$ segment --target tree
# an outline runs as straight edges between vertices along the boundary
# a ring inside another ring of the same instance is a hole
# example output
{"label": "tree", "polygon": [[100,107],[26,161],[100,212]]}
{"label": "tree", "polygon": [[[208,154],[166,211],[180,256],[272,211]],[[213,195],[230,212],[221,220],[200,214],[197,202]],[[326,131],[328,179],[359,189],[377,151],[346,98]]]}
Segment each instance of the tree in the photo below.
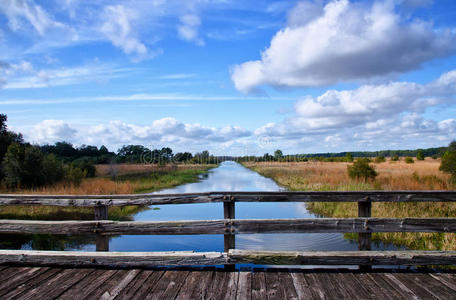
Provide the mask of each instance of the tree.
{"label": "tree", "polygon": [[442,157],[440,166],[440,170],[451,175],[451,180],[456,183],[456,142],[451,142],[447,150]]}
{"label": "tree", "polygon": [[425,158],[424,153],[422,149],[418,149],[417,154],[416,156],[417,160],[424,160]]}
{"label": "tree", "polygon": [[3,114],[0,114],[0,180],[4,177],[3,166],[2,168],[2,163],[7,152],[9,146],[14,143],[20,144],[24,143],[22,135],[7,130],[7,115]]}
{"label": "tree", "polygon": [[359,158],[351,165],[347,166],[347,169],[349,177],[355,179],[359,179],[361,178],[365,180],[363,181],[368,181],[369,179],[373,179],[378,175],[374,168],[373,167],[369,165],[369,160],[364,158]]}
{"label": "tree", "polygon": [[347,152],[345,158],[347,162],[353,162],[353,157],[351,153],[349,152]]}
{"label": "tree", "polygon": [[275,160],[280,160],[283,156],[283,152],[279,149],[278,149],[274,152],[274,156]]}

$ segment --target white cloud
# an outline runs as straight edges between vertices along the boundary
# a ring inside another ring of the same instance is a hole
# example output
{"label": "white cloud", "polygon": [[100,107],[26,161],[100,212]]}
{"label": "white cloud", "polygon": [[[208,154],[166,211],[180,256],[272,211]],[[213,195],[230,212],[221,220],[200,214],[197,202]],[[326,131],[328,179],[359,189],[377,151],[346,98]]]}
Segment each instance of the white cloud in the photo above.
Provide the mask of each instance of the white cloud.
{"label": "white cloud", "polygon": [[147,146],[164,145],[180,148],[189,147],[200,151],[205,147],[210,147],[215,148],[226,143],[232,143],[238,140],[251,136],[251,132],[240,127],[236,126],[230,126],[219,128],[210,127],[197,124],[184,123],[172,117],[155,120],[150,125],[139,125],[122,122],[117,120],[107,123],[90,126],[81,126],[71,125],[61,120],[45,120],[33,126],[33,132],[26,132],[26,138],[31,141],[42,144],[65,140],[77,144],[83,144],[108,145],[113,149],[125,144],[142,144]]}
{"label": "white cloud", "polygon": [[46,143],[53,143],[59,141],[71,141],[75,136],[77,132],[74,128],[70,127],[67,123],[61,120],[45,120],[33,126],[33,132],[31,138],[34,142],[38,142],[43,144]]}
{"label": "white cloud", "polygon": [[308,97],[296,102],[294,108],[295,114],[282,122],[270,123],[258,128],[254,131],[255,135],[261,138],[277,139],[298,145],[309,145],[319,151],[317,147],[330,145],[340,150],[342,146],[353,149],[375,145],[382,148],[401,147],[415,147],[419,144],[431,147],[438,145],[443,141],[448,142],[455,138],[456,130],[456,120],[452,118],[440,121],[425,118],[428,108],[442,108],[453,104],[456,99],[456,70],[441,75],[438,79],[426,84],[419,84],[408,82],[395,82],[379,85],[365,85],[353,90],[330,90],[317,97]]}
{"label": "white cloud", "polygon": [[[36,69],[28,62],[24,61],[16,64],[10,64],[3,72],[8,79],[4,86],[5,89],[16,89],[39,88],[43,88],[53,86],[61,86],[72,85],[90,82],[97,82],[102,83],[108,80],[122,76],[130,70],[128,69],[116,69],[108,66],[95,64],[75,67],[48,69]],[[0,69],[0,75],[2,72]]]}
{"label": "white cloud", "polygon": [[31,25],[42,37],[48,29],[53,28],[62,28],[65,26],[63,24],[53,20],[43,9],[42,7],[36,4],[32,1],[20,0],[2,0],[0,3],[0,11],[6,15],[8,19],[8,24],[10,28],[14,31],[18,31],[24,29],[24,25],[23,21],[26,20],[29,25]]}
{"label": "white cloud", "polygon": [[132,10],[120,5],[114,5],[104,7],[104,22],[101,28],[101,32],[117,47],[123,50],[127,54],[133,55],[138,59],[142,59],[148,55],[148,50],[144,44],[137,39],[131,25],[131,20],[135,19],[136,13]]}
{"label": "white cloud", "polygon": [[376,2],[370,6],[365,3],[351,3],[347,0],[333,1],[321,8],[316,3],[300,2],[290,13],[287,27],[279,31],[272,39],[270,45],[261,55],[260,60],[246,62],[233,67],[231,76],[236,88],[243,92],[249,92],[262,85],[266,84],[281,87],[302,87],[328,85],[336,83],[377,77],[416,69],[424,62],[435,58],[447,56],[456,50],[455,34],[448,30],[435,30],[431,24],[416,20],[406,20],[397,14],[392,1]]}
{"label": "white cloud", "polygon": [[197,45],[202,46],[204,45],[204,41],[199,36],[198,29],[201,24],[200,18],[197,14],[193,13],[194,14],[185,14],[179,18],[180,23],[177,27],[178,34],[181,39],[188,41],[195,42]]}

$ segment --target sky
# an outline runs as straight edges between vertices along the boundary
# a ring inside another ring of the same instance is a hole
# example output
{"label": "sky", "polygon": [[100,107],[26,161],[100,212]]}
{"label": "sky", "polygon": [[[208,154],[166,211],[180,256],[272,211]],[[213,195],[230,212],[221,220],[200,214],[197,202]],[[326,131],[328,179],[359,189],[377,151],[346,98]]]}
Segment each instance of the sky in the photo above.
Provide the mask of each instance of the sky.
{"label": "sky", "polygon": [[0,113],[7,113],[9,129],[22,133],[27,141],[38,144],[66,141],[77,145],[105,145],[113,151],[126,144],[140,144],[150,148],[171,147],[175,152],[208,150],[215,155],[260,155],[280,148],[285,154],[393,149],[411,149],[444,146],[456,138],[456,2],[452,0],[387,0],[383,1],[315,0],[311,1],[223,0],[93,0],[0,0]]}

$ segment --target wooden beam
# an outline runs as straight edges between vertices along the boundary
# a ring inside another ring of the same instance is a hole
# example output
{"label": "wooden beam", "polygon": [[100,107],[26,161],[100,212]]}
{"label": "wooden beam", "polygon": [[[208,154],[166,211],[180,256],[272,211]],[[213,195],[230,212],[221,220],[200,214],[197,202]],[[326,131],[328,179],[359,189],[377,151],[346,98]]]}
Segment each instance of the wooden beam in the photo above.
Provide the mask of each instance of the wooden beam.
{"label": "wooden beam", "polygon": [[[109,251],[109,238],[106,236],[104,236],[99,233],[97,233],[96,238],[96,251]],[[97,220],[107,220],[108,218],[108,206],[104,205],[99,205],[94,208],[94,219]]]}
{"label": "wooden beam", "polygon": [[106,267],[139,267],[172,266],[213,265],[242,264],[277,265],[400,265],[456,265],[456,251],[301,251],[254,251],[230,249],[228,253],[215,252],[103,252],[53,251],[9,250],[0,250],[0,264],[36,266],[45,266],[49,265],[87,267],[101,266]]}
{"label": "wooden beam", "polygon": [[216,192],[175,194],[133,195],[33,195],[11,194],[0,194],[0,205],[42,205],[65,206],[94,206],[105,205],[110,206],[143,205],[183,204],[224,202],[227,196],[234,196],[234,202],[364,202],[367,196],[371,202],[456,202],[456,191],[330,191],[326,192]]}
{"label": "wooden beam", "polygon": [[180,266],[203,265],[218,265],[227,263],[227,257],[225,253],[217,252],[203,252],[199,253],[186,251],[178,252],[88,252],[66,251],[41,251],[19,250],[0,250],[0,264],[29,265],[45,266],[52,265],[87,267],[101,266],[110,267],[141,267],[164,266]]}
{"label": "wooden beam", "polygon": [[181,235],[204,234],[229,234],[278,233],[344,233],[348,232],[357,233],[386,232],[456,232],[456,218],[404,218],[400,219],[388,218],[321,218],[317,219],[236,219],[181,221],[139,221],[135,222],[125,221],[46,221],[24,220],[0,220],[0,233],[15,234],[76,234],[131,235]]}
{"label": "wooden beam", "polygon": [[239,250],[233,249],[228,252],[228,258],[231,263],[248,263],[266,265],[456,265],[456,251],[359,251],[307,251],[303,252],[283,251],[259,251]]}

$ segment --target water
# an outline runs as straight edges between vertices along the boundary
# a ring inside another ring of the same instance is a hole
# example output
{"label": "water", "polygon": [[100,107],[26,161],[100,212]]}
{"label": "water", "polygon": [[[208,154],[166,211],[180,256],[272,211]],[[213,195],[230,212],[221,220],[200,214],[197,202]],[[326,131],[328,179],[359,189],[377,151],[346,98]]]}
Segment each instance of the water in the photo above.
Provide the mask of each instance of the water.
{"label": "water", "polygon": [[[279,191],[284,189],[276,184],[273,180],[262,176],[234,162],[224,162],[218,167],[211,170],[202,176],[199,182],[181,185],[177,187],[156,192],[165,194],[180,193],[191,193],[217,191]],[[240,234],[235,236],[237,249],[264,250],[340,250],[357,250],[357,243],[346,239],[339,233],[314,233],[310,234]],[[223,235],[161,235],[157,236],[149,235],[124,235],[110,238],[109,251],[183,251],[187,250],[202,251],[223,251],[224,247]],[[153,206],[132,216],[135,221],[199,220],[223,219],[223,203],[206,203],[198,204],[165,205]],[[95,251],[95,237],[36,235],[31,236],[19,235],[13,238],[0,236],[0,248],[19,249],[62,250],[74,250]],[[315,218],[318,217],[308,211],[304,203],[269,203],[254,202],[250,203],[236,203],[236,219],[294,218]],[[397,248],[379,243],[372,245],[373,250],[393,250]]]}
{"label": "water", "polygon": [[[264,177],[253,171],[237,163],[228,161],[213,169],[198,182],[182,185],[177,187],[156,192],[164,194],[181,193],[191,193],[217,191],[280,191],[284,189],[276,184],[272,179]],[[314,233],[312,234],[242,234],[236,235],[236,249],[269,250],[357,250],[357,244],[344,238],[342,233]],[[186,250],[203,251],[223,251],[223,235],[153,236],[121,236],[110,239],[110,251],[182,251]],[[204,204],[167,205],[156,206],[152,209],[141,212],[134,216],[135,221],[195,220],[223,219],[223,203],[206,203]],[[269,203],[253,202],[251,203],[236,203],[236,219],[285,218],[315,218],[316,216],[308,211],[304,203]],[[383,245],[373,245],[373,249],[388,249]]]}

